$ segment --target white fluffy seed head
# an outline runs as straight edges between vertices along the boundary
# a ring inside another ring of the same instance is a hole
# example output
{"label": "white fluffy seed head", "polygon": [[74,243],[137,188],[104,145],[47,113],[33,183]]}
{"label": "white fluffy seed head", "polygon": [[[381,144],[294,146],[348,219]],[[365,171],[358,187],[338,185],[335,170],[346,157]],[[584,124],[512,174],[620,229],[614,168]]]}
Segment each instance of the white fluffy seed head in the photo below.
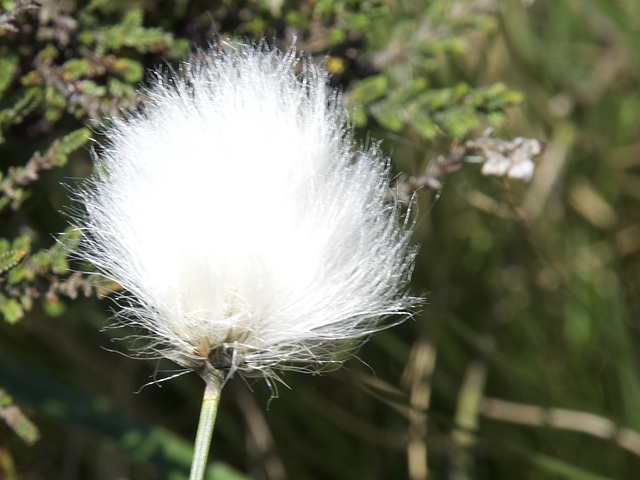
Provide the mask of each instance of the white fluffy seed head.
{"label": "white fluffy seed head", "polygon": [[308,61],[300,61],[293,50],[284,53],[261,46],[238,47],[201,53],[177,73],[156,74],[143,110],[125,119],[115,119],[105,132],[108,140],[95,159],[96,174],[78,196],[87,211],[76,220],[84,235],[78,255],[124,288],[118,322],[143,328],[144,353],[159,354],[202,374],[278,377],[278,370],[315,371],[338,364],[371,333],[406,318],[415,299],[405,293],[416,251],[407,245],[411,231],[394,202],[388,202],[389,166],[376,145],[363,149],[356,145],[336,93],[328,90],[327,72]]}

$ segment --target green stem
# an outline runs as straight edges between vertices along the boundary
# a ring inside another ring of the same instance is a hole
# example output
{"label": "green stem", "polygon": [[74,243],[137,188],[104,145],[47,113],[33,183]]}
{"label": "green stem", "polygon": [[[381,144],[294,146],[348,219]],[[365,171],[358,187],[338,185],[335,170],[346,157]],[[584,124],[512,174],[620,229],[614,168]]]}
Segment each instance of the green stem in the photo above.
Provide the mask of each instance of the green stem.
{"label": "green stem", "polygon": [[221,385],[217,377],[211,377],[205,380],[206,384],[195,443],[194,452],[189,480],[203,480],[207,463],[208,455],[220,397]]}

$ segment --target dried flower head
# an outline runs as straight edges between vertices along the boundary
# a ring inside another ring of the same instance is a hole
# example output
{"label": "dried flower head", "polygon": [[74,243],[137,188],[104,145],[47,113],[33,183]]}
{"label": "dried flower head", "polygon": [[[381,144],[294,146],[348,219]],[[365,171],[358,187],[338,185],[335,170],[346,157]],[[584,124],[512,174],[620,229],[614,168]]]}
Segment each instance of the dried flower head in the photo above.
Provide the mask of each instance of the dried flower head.
{"label": "dried flower head", "polygon": [[482,137],[465,143],[466,148],[480,151],[485,159],[481,171],[483,175],[502,176],[529,181],[533,175],[535,168],[532,158],[544,152],[545,145],[537,140],[518,137],[510,141],[490,137],[491,132],[489,128]]}
{"label": "dried flower head", "polygon": [[396,183],[394,190],[398,199],[405,203],[409,203],[415,191],[423,187],[438,190],[443,189],[442,178],[451,173],[459,170],[466,163],[482,163],[481,174],[488,176],[508,177],[525,181],[529,181],[533,175],[535,168],[533,158],[543,153],[546,147],[543,143],[537,140],[518,137],[510,141],[491,137],[492,129],[488,128],[481,137],[461,143],[454,141],[451,146],[449,153],[445,155],[441,154],[430,160],[425,170],[421,175],[414,177],[401,175]]}
{"label": "dried flower head", "polygon": [[249,376],[277,377],[278,370],[315,371],[338,364],[371,333],[409,316],[408,309],[415,300],[405,293],[416,251],[408,245],[411,230],[395,202],[388,202],[389,166],[376,145],[361,149],[355,143],[337,94],[328,90],[326,71],[301,58],[292,50],[284,54],[261,45],[216,49],[201,53],[175,73],[156,72],[143,110],[125,119],[115,119],[105,132],[108,140],[95,159],[96,174],[78,196],[87,211],[76,219],[84,235],[78,255],[123,287],[117,323],[142,327],[145,346],[141,352],[164,356],[189,369],[226,378],[236,372]]}

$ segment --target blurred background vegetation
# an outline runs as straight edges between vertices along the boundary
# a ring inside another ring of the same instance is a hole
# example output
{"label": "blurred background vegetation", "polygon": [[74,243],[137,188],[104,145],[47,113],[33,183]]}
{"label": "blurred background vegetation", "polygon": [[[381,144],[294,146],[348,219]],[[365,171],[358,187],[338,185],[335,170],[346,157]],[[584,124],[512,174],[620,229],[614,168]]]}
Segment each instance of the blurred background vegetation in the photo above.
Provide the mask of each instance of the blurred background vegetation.
{"label": "blurred background vegetation", "polygon": [[[105,331],[111,304],[88,274],[68,273],[67,251],[55,238],[67,228],[68,190],[61,184],[74,185],[91,172],[90,152],[102,119],[135,108],[142,95],[137,91],[150,67],[176,63],[193,49],[221,39],[267,40],[285,50],[297,34],[296,46],[326,63],[363,140],[379,138],[397,170],[419,178],[431,160],[492,127],[496,138],[532,137],[548,144],[531,182],[484,176],[473,163],[440,178],[442,189],[421,188],[416,201],[416,241],[422,244],[412,288],[429,299],[416,318],[375,336],[343,370],[316,378],[290,373],[275,400],[262,382],[247,384],[236,378],[225,388],[213,442],[210,479],[561,479],[634,479],[640,470],[640,69],[640,3],[633,0],[403,0],[248,0],[244,1],[158,0],[0,0],[0,313],[0,479],[186,479],[204,384],[197,376],[188,375],[137,391],[156,376],[170,376],[171,365],[134,360],[107,350],[126,352],[126,343],[112,340],[123,332]],[[73,233],[68,230],[61,242],[73,246]]]}

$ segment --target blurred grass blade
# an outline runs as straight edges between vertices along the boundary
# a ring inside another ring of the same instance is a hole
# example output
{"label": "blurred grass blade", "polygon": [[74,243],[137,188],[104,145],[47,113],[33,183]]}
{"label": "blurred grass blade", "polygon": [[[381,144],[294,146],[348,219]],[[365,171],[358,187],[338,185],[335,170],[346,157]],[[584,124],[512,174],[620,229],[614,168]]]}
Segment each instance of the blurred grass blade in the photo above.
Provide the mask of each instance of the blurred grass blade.
{"label": "blurred grass blade", "polygon": [[[0,355],[0,376],[4,386],[23,401],[31,404],[42,414],[50,418],[81,429],[99,439],[111,443],[134,462],[147,462],[154,465],[163,478],[180,479],[187,479],[193,450],[191,445],[167,430],[157,427],[150,427],[120,411],[112,406],[104,399],[93,397],[66,384],[21,365],[9,361]],[[212,462],[207,469],[207,480],[248,480],[245,476],[226,465],[219,462]]]}

